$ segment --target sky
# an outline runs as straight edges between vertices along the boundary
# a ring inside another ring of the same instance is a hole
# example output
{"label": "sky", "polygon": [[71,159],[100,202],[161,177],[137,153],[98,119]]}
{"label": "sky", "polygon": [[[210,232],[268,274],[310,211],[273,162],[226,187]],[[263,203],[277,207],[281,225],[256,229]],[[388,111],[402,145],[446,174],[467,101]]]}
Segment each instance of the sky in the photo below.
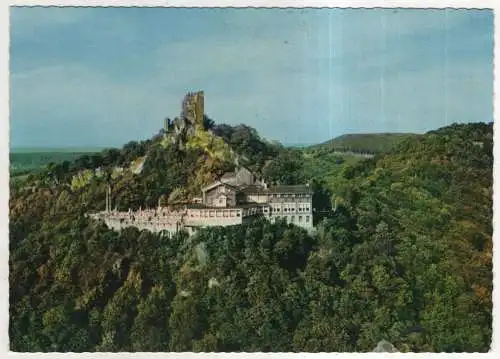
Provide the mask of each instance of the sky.
{"label": "sky", "polygon": [[10,147],[95,147],[120,146],[128,141],[146,139],[157,133],[166,117],[174,118],[179,115],[183,96],[187,91],[205,91],[205,113],[218,123],[237,124],[244,123],[257,129],[262,137],[288,144],[308,144],[322,142],[346,133],[399,132],[421,133],[454,123],[493,121],[493,16],[492,10],[346,9],[215,9],[147,8],[10,8]]}

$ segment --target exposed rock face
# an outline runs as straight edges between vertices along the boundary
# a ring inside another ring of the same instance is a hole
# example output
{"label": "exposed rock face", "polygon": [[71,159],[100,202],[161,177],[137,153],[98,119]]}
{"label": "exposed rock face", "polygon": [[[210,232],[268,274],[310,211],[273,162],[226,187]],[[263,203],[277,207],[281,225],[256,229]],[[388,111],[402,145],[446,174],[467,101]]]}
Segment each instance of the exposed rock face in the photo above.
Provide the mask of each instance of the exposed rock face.
{"label": "exposed rock face", "polygon": [[204,108],[204,95],[203,90],[195,93],[188,93],[184,98],[182,107],[181,118],[187,119],[192,125],[196,125],[203,126]]}
{"label": "exposed rock face", "polygon": [[[184,98],[182,105],[181,115],[173,121],[173,129],[171,130],[172,134],[171,140],[179,149],[184,150],[187,139],[194,136],[197,128],[203,128],[204,110],[204,95],[203,91],[193,93],[188,93]],[[171,128],[168,122],[167,128]]]}
{"label": "exposed rock face", "polygon": [[377,345],[377,347],[373,349],[373,352],[384,353],[382,352],[389,353],[395,353],[399,352],[391,343],[385,340],[381,340]]}

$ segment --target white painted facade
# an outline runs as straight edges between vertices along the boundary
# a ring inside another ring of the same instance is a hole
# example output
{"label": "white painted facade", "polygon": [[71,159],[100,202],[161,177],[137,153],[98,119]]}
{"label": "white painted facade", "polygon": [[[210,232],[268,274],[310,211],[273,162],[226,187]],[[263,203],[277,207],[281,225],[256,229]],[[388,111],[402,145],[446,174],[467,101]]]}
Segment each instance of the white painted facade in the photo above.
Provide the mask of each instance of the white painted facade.
{"label": "white painted facade", "polygon": [[[229,226],[242,224],[248,217],[261,216],[273,222],[280,220],[308,229],[313,229],[312,192],[308,186],[283,186],[268,188],[266,183],[255,185],[253,179],[248,170],[244,170],[242,174],[238,173],[225,177],[231,184],[222,181],[218,181],[202,189],[202,204],[199,198],[193,199],[192,204],[186,205],[182,208],[173,209],[162,207],[144,210],[123,212],[111,211],[110,189],[108,189],[106,201],[106,211],[91,215],[94,218],[104,220],[109,227],[118,230],[132,226],[154,232],[166,231],[172,235],[182,229],[192,233],[198,228],[218,226]],[[243,178],[244,183],[237,182]]]}

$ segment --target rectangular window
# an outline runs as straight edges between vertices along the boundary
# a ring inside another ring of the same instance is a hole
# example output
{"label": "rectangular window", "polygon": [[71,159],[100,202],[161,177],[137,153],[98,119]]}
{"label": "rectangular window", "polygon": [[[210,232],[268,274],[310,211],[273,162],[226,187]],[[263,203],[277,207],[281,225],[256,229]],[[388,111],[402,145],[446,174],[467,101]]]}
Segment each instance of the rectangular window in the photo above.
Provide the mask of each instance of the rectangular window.
{"label": "rectangular window", "polygon": [[308,221],[309,223],[309,216],[307,216],[305,218],[307,223]]}
{"label": "rectangular window", "polygon": [[306,209],[307,213],[310,209],[308,206]]}
{"label": "rectangular window", "polygon": [[291,216],[291,222],[294,222],[295,220],[295,216]]}
{"label": "rectangular window", "polygon": [[298,219],[299,222],[302,222],[302,216],[299,216]]}

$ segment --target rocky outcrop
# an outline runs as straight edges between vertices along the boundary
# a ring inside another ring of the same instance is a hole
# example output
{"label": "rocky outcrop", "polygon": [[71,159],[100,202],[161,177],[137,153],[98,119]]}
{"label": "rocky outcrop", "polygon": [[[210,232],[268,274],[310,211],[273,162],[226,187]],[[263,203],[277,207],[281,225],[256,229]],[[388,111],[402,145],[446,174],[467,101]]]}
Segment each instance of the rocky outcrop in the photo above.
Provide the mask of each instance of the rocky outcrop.
{"label": "rocky outcrop", "polygon": [[385,340],[381,340],[373,350],[373,352],[384,353],[395,353],[399,352],[394,346],[394,345],[389,342]]}
{"label": "rocky outcrop", "polygon": [[170,137],[170,142],[176,146],[181,150],[185,149],[185,146],[190,137],[195,137],[197,130],[203,130],[204,108],[204,93],[202,91],[194,93],[188,93],[184,98],[180,117],[175,118],[173,122],[168,121],[166,135]]}
{"label": "rocky outcrop", "polygon": [[186,94],[183,101],[181,114],[181,118],[187,119],[189,123],[195,126],[203,126],[204,110],[204,95],[203,91],[198,91],[200,92]]}

